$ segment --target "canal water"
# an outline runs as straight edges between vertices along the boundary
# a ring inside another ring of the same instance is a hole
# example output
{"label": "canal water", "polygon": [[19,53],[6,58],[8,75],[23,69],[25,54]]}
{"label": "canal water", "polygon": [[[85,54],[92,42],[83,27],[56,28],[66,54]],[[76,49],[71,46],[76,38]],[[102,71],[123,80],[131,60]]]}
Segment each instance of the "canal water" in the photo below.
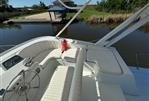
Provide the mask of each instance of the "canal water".
{"label": "canal water", "polygon": [[[58,33],[60,29],[62,29],[64,25],[62,24],[54,24],[52,25],[48,23],[30,23],[28,24],[24,24],[6,25],[0,25],[0,52],[2,52],[16,45],[26,41],[30,39],[42,36],[54,36]],[[114,47],[116,47],[122,57],[127,64],[131,66],[138,66],[149,67],[149,26],[147,27],[145,26],[140,29],[134,32],[118,42],[119,43],[114,44]],[[97,40],[101,38],[109,32],[114,28],[117,26],[115,25],[107,25],[103,24],[97,25],[93,25],[83,22],[78,22],[70,25],[64,32],[61,36],[62,37],[70,38],[75,39],[92,42],[96,42]]]}

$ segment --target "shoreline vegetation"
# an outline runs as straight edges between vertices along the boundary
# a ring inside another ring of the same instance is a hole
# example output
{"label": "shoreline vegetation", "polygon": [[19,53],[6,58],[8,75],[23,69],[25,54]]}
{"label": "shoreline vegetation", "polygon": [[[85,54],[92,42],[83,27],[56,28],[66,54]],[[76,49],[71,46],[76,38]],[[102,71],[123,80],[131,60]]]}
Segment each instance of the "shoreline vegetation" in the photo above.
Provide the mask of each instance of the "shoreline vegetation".
{"label": "shoreline vegetation", "polygon": [[[125,13],[127,12],[123,13],[115,13],[100,11],[96,10],[96,6],[88,6],[78,17],[77,16],[78,20],[87,22],[93,24],[105,23],[109,24],[112,23],[110,24],[115,23],[120,23],[124,21],[130,16],[133,14],[131,13]],[[67,16],[66,20],[67,19],[68,19],[72,18],[75,13],[68,13]]]}
{"label": "shoreline vegetation", "polygon": [[110,14],[112,15],[102,16],[98,16],[94,15],[88,18],[87,21],[88,23],[93,24],[98,24],[103,23],[110,24],[115,23],[116,24],[121,23],[127,19],[131,14]]}
{"label": "shoreline vegetation", "polygon": [[16,19],[24,16],[28,16],[34,14],[42,13],[46,11],[47,10],[36,10],[32,11],[23,11],[9,12],[0,12],[0,23],[2,23],[7,20],[11,19],[16,18]]}
{"label": "shoreline vegetation", "polygon": [[[103,23],[108,24],[119,24],[123,22],[127,19],[132,15],[134,15],[132,14],[138,10],[138,9],[135,11],[129,12],[125,11],[121,11],[120,13],[120,11],[112,13],[114,12],[111,12],[99,11],[95,8],[98,6],[93,5],[95,6],[89,6],[76,18],[80,21],[84,21],[91,24],[105,24]],[[73,17],[75,13],[68,13],[66,19],[69,19]],[[149,23],[146,24],[149,25]]]}
{"label": "shoreline vegetation", "polygon": [[[89,5],[85,10],[81,12],[81,13],[77,18],[78,21],[82,21],[92,24],[103,24],[101,23],[110,24],[119,24],[126,20],[127,18],[133,14],[132,12],[122,11],[112,12],[100,11],[96,8],[98,8],[98,5]],[[47,12],[47,10],[45,9],[43,10],[37,10],[29,11],[13,12],[6,12],[0,13],[0,23],[9,19],[19,19],[20,17],[29,16],[33,14],[37,14],[45,12]],[[75,13],[67,13],[66,20],[68,20],[73,17]]]}
{"label": "shoreline vegetation", "polygon": [[25,6],[23,7],[18,7],[14,8],[11,4],[10,6],[8,2],[10,0],[0,0],[0,23],[2,23],[7,20],[11,19],[16,18],[16,19],[20,17],[27,16],[34,14],[42,13],[47,11],[48,7],[43,3],[45,2],[40,1],[39,4],[34,4],[30,7]]}

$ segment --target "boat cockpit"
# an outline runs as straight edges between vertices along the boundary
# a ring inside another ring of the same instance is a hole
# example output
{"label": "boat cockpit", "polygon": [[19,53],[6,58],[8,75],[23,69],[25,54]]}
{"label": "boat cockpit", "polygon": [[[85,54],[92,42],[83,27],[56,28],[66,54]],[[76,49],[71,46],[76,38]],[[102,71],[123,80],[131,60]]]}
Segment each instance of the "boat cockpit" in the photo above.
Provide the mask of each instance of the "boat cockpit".
{"label": "boat cockpit", "polygon": [[[66,90],[62,89],[66,89],[67,93],[66,91],[67,96],[71,95],[70,99],[71,98],[75,99],[77,95],[72,93],[80,93],[78,85],[81,85],[82,76],[82,71],[85,58],[85,50],[79,46],[71,44],[71,40],[67,40],[68,42],[67,47],[68,49],[62,53],[61,50],[61,41],[56,39],[46,40],[47,39],[42,37],[43,41],[39,40],[39,42],[37,42],[38,39],[35,40],[27,43],[29,45],[23,44],[25,45],[21,45],[22,49],[16,49],[13,55],[12,55],[6,59],[2,58],[1,65],[1,69],[2,67],[3,71],[1,74],[1,100],[4,101],[15,101],[19,98],[19,99],[23,99],[24,96],[24,101],[26,101],[32,94],[37,95],[39,92],[38,96],[41,97],[41,95],[43,100],[40,101],[45,101],[44,99],[46,98],[47,94],[57,93],[55,91],[50,89],[50,92],[46,93],[45,89],[46,90],[48,86],[49,86],[53,87],[51,88],[54,89],[53,85],[50,83],[50,86],[49,83],[50,82],[52,82],[62,87],[61,92]],[[58,95],[62,97],[62,95],[58,93],[56,98],[55,96],[55,99],[59,100],[64,98],[57,97]],[[35,97],[32,97],[33,99],[29,101],[31,101],[35,100]],[[68,84],[64,82],[66,82],[71,82]],[[45,93],[46,94],[42,95],[44,91]],[[59,90],[57,92],[60,92],[60,88]],[[38,92],[35,90],[38,89]],[[69,89],[66,87],[70,87]],[[63,75],[66,74],[68,75]],[[73,82],[72,84],[70,83]],[[13,96],[15,95],[16,97]]]}
{"label": "boat cockpit", "polygon": [[[122,58],[115,48],[110,46],[117,42],[149,21],[148,13],[149,5],[148,4],[119,26],[109,33],[104,37],[96,43],[91,43],[77,40],[69,39],[65,39],[65,44],[62,37],[61,39],[59,36],[71,23],[84,8],[88,5],[91,0],[88,0],[82,8],[81,6],[75,16],[64,27],[55,37],[48,36],[44,37],[36,38],[16,46],[0,54],[0,101],[148,101],[149,97],[149,90],[146,89],[149,83],[143,79],[145,81],[141,82],[142,78],[148,79],[139,71],[134,70],[134,74],[129,68]],[[143,18],[134,23],[135,20],[141,17]],[[63,3],[61,4],[67,8],[71,8],[66,5]],[[145,74],[149,74],[149,72],[145,72]],[[145,12],[145,16],[140,16],[144,14]],[[78,8],[73,8],[71,9],[79,9]]]}

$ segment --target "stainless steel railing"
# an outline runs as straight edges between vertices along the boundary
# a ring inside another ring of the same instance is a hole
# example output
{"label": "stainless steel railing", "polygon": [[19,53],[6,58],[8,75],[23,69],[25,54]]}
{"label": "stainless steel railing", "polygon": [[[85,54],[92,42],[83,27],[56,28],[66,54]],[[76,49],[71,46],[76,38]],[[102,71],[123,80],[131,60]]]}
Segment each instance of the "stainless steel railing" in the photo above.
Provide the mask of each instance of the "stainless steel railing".
{"label": "stainless steel railing", "polygon": [[[88,0],[82,7],[78,7],[80,8],[78,11],[72,18],[64,27],[65,28],[62,28],[56,36],[58,38],[63,32],[75,19],[85,8],[91,1],[92,0]],[[61,0],[59,0],[61,4],[65,7],[69,9],[72,8],[73,9],[77,9],[75,8],[66,6]]]}

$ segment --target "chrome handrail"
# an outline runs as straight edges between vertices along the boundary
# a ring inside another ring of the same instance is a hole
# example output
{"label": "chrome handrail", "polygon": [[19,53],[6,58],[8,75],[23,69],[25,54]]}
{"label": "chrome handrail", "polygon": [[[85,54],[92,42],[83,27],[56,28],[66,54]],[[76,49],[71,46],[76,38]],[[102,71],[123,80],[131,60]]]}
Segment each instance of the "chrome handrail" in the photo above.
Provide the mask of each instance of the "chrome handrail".
{"label": "chrome handrail", "polygon": [[[149,3],[147,4],[137,12],[135,13],[131,16],[125,21],[117,27],[102,38],[97,42],[94,44],[97,45],[109,47],[116,43],[117,42],[133,32],[134,31],[136,30],[148,22],[149,22]],[[115,37],[112,36],[117,36]]]}
{"label": "chrome handrail", "polygon": [[[91,1],[92,0],[88,0],[79,10],[68,23],[62,28],[56,36],[57,39],[64,31],[75,19],[82,11]],[[61,2],[63,1],[59,0],[60,1],[61,1],[60,3],[65,7],[65,4],[64,6]],[[71,7],[69,8],[74,8],[72,7]],[[67,9],[67,6],[66,7]]]}

